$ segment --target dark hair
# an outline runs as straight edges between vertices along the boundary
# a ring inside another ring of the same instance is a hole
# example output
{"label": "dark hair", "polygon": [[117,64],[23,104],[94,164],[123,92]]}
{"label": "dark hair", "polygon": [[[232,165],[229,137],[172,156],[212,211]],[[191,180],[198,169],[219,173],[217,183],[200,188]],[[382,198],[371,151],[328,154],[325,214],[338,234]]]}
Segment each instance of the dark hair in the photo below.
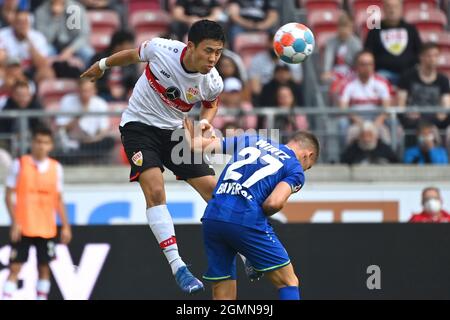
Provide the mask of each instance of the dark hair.
{"label": "dark hair", "polygon": [[134,43],[135,39],[135,36],[133,32],[129,30],[123,29],[122,30],[116,31],[113,35],[111,39],[110,44],[108,48],[109,51],[112,51],[114,47],[115,47],[126,42],[130,42]]}
{"label": "dark hair", "polygon": [[316,161],[319,157],[320,151],[320,144],[318,138],[312,133],[305,131],[297,131],[292,135],[290,140],[292,140],[298,143],[303,147],[312,148],[316,154],[315,159]]}
{"label": "dark hair", "polygon": [[362,50],[356,54],[356,55],[354,59],[354,64],[356,65],[361,56],[365,54],[370,54],[374,59],[374,55],[373,52],[370,51],[366,49],[364,49]]}
{"label": "dark hair", "polygon": [[209,20],[204,19],[198,21],[193,24],[189,30],[188,35],[188,41],[192,41],[196,47],[200,42],[204,40],[209,39],[225,42],[225,36],[224,31],[221,25],[216,22]]}
{"label": "dark hair", "polygon": [[432,129],[436,126],[433,123],[426,120],[422,120],[418,123],[417,128],[417,132],[420,132],[425,129],[429,129],[430,128]]}
{"label": "dark hair", "polygon": [[34,139],[39,135],[47,136],[51,138],[53,141],[53,134],[52,130],[48,127],[43,125],[38,125],[32,132],[32,139]]}
{"label": "dark hair", "polygon": [[434,49],[439,49],[439,47],[436,43],[432,42],[428,42],[423,44],[422,45],[420,48],[419,55],[421,55],[425,53],[429,50]]}
{"label": "dark hair", "polygon": [[24,87],[29,89],[30,87],[29,88],[29,83],[27,81],[21,80],[17,80],[19,81],[16,81],[12,88],[13,90],[14,91],[19,88]]}

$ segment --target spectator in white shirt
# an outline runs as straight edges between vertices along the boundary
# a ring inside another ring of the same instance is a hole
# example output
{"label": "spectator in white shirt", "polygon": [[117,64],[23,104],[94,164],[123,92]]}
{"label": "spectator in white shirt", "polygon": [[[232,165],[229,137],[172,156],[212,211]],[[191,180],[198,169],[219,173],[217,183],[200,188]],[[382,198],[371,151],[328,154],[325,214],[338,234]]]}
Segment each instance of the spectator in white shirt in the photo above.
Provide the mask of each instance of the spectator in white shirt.
{"label": "spectator in white shirt", "polygon": [[0,29],[0,48],[4,49],[9,57],[15,57],[20,59],[21,65],[28,74],[33,76],[37,82],[42,79],[52,77],[54,76],[51,66],[47,58],[49,54],[49,46],[43,34],[31,28],[30,15],[29,11],[18,11],[15,15],[13,22],[11,26]]}
{"label": "spectator in white shirt", "polygon": [[[106,157],[114,146],[115,142],[111,134],[110,121],[108,116],[88,116],[82,115],[77,117],[63,116],[57,118],[56,123],[60,130],[63,148],[66,152],[67,158],[77,158],[77,162],[85,160],[92,161],[95,157],[102,161],[102,156]],[[79,88],[79,92],[75,94],[69,94],[64,96],[61,101],[61,111],[76,112],[76,111],[95,112],[103,112],[108,111],[108,105],[103,99],[96,95],[96,89],[95,84],[85,79],[80,79]]]}

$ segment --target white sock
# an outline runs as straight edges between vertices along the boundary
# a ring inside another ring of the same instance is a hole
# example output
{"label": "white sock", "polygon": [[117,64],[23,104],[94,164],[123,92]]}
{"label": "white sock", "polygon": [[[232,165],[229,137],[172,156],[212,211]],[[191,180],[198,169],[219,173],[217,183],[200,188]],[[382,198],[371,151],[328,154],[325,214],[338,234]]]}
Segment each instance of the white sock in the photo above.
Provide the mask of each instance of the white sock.
{"label": "white sock", "polygon": [[11,300],[12,298],[13,293],[17,290],[18,284],[17,286],[17,282],[13,281],[7,281],[9,280],[5,281],[3,289],[3,299],[6,300]]}
{"label": "white sock", "polygon": [[179,268],[185,265],[180,256],[178,251],[178,247],[176,243],[175,232],[174,228],[173,221],[169,212],[166,205],[159,205],[147,209],[146,214],[149,225],[159,244],[170,265],[173,274],[175,274]]}
{"label": "white sock", "polygon": [[38,280],[37,285],[37,300],[46,300],[48,299],[48,295],[50,291],[50,288],[51,284],[49,280]]}

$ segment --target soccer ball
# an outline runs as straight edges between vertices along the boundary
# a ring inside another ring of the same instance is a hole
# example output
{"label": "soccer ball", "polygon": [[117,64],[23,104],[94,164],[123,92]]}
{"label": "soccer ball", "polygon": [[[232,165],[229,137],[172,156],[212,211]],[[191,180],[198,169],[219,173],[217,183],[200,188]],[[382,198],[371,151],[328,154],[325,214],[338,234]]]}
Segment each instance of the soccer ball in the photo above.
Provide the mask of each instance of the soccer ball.
{"label": "soccer ball", "polygon": [[315,43],[314,36],[311,30],[303,24],[297,23],[288,23],[279,28],[274,37],[273,43],[274,51],[280,59],[287,63],[296,64],[305,61],[307,57],[313,53]]}

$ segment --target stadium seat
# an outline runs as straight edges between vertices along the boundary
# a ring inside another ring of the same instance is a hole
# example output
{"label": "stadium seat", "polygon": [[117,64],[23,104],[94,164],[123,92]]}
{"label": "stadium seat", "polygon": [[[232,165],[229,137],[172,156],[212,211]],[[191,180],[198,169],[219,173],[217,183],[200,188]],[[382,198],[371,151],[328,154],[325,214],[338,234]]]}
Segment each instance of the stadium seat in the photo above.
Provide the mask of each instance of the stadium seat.
{"label": "stadium seat", "polygon": [[138,11],[129,16],[129,24],[136,34],[143,32],[166,33],[168,30],[169,25],[171,21],[170,16],[166,12],[162,11]]}
{"label": "stadium seat", "polygon": [[331,38],[336,35],[336,32],[321,32],[315,35],[315,39],[318,51],[322,53],[325,48],[327,41]]}
{"label": "stadium seat", "polygon": [[421,38],[424,43],[428,42],[432,42],[437,44],[442,52],[450,52],[450,32],[445,31],[439,32],[420,31],[420,36]]}
{"label": "stadium seat", "polygon": [[443,31],[447,23],[447,18],[445,14],[439,9],[434,9],[424,10],[417,9],[406,12],[405,16],[405,20],[410,23],[415,25],[419,31]]}
{"label": "stadium seat", "polygon": [[111,35],[100,33],[91,33],[90,38],[90,43],[91,45],[97,53],[100,52],[104,50],[109,46],[111,38]]}
{"label": "stadium seat", "polygon": [[341,10],[338,9],[334,10],[314,11],[307,14],[307,18],[308,24],[310,28],[315,35],[317,35],[322,32],[335,32],[337,29],[338,20],[342,12]]}
{"label": "stadium seat", "polygon": [[301,8],[306,8],[307,12],[311,12],[317,10],[331,10],[340,9],[342,6],[343,1],[341,0],[299,0],[299,4]]}
{"label": "stadium seat", "polygon": [[91,27],[91,32],[96,33],[103,33],[111,35],[117,30],[120,29],[120,19],[118,13],[112,10],[90,10],[87,12]]}
{"label": "stadium seat", "polygon": [[450,53],[446,52],[444,52],[440,54],[438,62],[439,64],[439,71],[444,72],[442,73],[449,74],[450,72]]}
{"label": "stadium seat", "polygon": [[404,0],[403,3],[403,8],[404,12],[407,12],[411,10],[415,10],[419,9],[422,10],[426,10],[438,8],[438,0]]}
{"label": "stadium seat", "polygon": [[129,18],[133,13],[137,12],[142,11],[154,10],[153,11],[162,9],[161,8],[160,3],[160,0],[123,0],[127,2],[128,14]]}
{"label": "stadium seat", "polygon": [[73,93],[78,91],[78,81],[73,79],[46,79],[39,82],[38,89],[38,96],[43,105],[45,109],[58,109],[60,101],[63,96],[69,93]]}
{"label": "stadium seat", "polygon": [[268,37],[267,33],[255,32],[245,32],[239,34],[235,37],[233,46],[235,50],[234,51],[240,55],[246,67],[249,67],[251,59],[256,53],[266,50],[267,37]]}
{"label": "stadium seat", "polygon": [[374,5],[378,6],[382,9],[383,8],[383,4],[382,0],[353,0],[349,1],[349,6],[354,14],[355,15],[359,12],[361,11],[366,12],[366,11],[369,6]]}

